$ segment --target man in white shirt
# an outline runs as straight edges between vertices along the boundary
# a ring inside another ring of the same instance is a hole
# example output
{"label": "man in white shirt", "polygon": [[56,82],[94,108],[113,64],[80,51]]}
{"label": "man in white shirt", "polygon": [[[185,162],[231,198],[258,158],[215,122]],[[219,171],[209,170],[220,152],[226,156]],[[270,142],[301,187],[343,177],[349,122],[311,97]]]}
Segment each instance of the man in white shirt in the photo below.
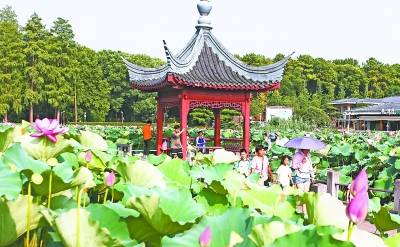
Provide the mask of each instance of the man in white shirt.
{"label": "man in white shirt", "polygon": [[241,149],[240,152],[240,158],[241,158],[237,163],[234,168],[240,173],[246,176],[246,177],[249,176],[250,170],[250,162],[248,158],[247,152],[245,149]]}
{"label": "man in white shirt", "polygon": [[261,185],[268,185],[268,176],[272,177],[272,174],[267,157],[265,155],[265,150],[263,146],[260,145],[256,147],[256,156],[252,159],[251,166],[251,173],[257,173],[260,175],[259,182],[257,182]]}

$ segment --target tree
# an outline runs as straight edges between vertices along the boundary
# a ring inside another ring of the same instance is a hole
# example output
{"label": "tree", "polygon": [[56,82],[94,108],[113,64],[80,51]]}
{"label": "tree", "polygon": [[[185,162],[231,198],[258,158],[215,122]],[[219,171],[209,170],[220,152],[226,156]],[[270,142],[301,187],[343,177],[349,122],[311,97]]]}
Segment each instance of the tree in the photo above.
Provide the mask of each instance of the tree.
{"label": "tree", "polygon": [[41,19],[35,12],[28,21],[23,30],[23,39],[25,42],[25,47],[24,52],[27,60],[26,75],[27,82],[24,85],[24,104],[29,107],[29,120],[33,123],[34,113],[34,106],[41,102],[44,97],[44,85],[47,79],[48,66],[46,63],[46,59],[48,59],[48,52],[47,47],[49,40],[49,34],[44,25],[42,24]]}
{"label": "tree", "polygon": [[23,52],[24,45],[15,12],[8,6],[0,10],[0,115],[4,116],[4,120],[8,122],[7,113],[11,110],[17,113],[21,112],[23,108],[22,95],[22,88],[21,86],[24,82],[25,56]]}
{"label": "tree", "polygon": [[74,34],[71,26],[67,20],[58,17],[50,31],[52,35],[49,41],[49,61],[51,68],[48,72],[48,82],[45,86],[45,97],[47,101],[56,111],[55,117],[59,120],[60,118],[60,110],[66,110],[67,106],[73,102],[72,92],[75,90],[71,87],[74,85],[74,77],[73,73],[77,70],[78,62],[73,55],[75,50],[77,49],[74,40]]}
{"label": "tree", "polygon": [[75,99],[74,101],[77,106],[77,110],[80,116],[86,112],[87,118],[88,120],[97,121],[104,121],[107,114],[110,108],[109,96],[110,92],[110,87],[108,83],[105,79],[100,65],[99,58],[95,51],[86,47],[78,46],[74,55],[79,63],[76,73],[73,70],[74,77],[72,78],[74,82],[72,89],[73,91],[70,95]]}

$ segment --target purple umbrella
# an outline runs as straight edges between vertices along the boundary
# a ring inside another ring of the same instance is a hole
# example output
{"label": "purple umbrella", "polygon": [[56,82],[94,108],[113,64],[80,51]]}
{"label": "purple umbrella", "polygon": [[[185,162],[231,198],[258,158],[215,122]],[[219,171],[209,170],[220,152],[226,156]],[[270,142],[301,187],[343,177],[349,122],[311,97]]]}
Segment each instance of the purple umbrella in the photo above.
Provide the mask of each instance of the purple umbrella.
{"label": "purple umbrella", "polygon": [[317,150],[322,149],[325,147],[325,144],[322,142],[316,139],[309,137],[299,137],[291,140],[286,143],[285,146],[290,148],[303,149]]}

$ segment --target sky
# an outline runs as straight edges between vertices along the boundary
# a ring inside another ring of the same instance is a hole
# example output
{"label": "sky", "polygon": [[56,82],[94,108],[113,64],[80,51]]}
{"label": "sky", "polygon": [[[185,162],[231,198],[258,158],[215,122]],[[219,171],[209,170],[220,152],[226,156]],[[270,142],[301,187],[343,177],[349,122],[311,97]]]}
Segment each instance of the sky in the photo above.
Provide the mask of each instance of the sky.
{"label": "sky", "polygon": [[[295,56],[306,54],[327,59],[341,59],[351,57],[363,62],[372,56],[385,63],[400,63],[400,1],[395,0],[239,0],[213,0],[213,9],[210,14],[214,34],[231,53],[241,55],[252,52],[273,58],[278,53],[289,54],[294,50]],[[112,0],[0,0],[0,8],[9,5],[16,11],[20,24],[24,25],[30,16],[36,11],[49,29],[57,17],[65,18],[72,24],[76,41],[95,50],[108,49],[125,51],[131,53],[139,53],[161,58],[165,58],[162,42],[164,38],[172,52],[179,52],[194,33],[199,15],[196,8],[197,0]]]}

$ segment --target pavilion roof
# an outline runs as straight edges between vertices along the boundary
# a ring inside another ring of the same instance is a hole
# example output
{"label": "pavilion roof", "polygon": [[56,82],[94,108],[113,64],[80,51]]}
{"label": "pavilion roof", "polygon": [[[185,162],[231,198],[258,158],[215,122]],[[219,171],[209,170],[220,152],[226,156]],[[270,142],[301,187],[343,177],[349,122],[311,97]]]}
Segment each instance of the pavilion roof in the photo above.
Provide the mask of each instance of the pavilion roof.
{"label": "pavilion roof", "polygon": [[[173,54],[164,40],[164,47],[166,55],[167,63],[159,68],[144,68],[131,63],[124,59],[124,61],[128,69],[130,80],[132,87],[145,91],[156,91],[166,86],[179,87],[210,88],[215,89],[234,90],[265,91],[274,89],[279,87],[283,76],[284,68],[291,55],[284,58],[280,61],[270,65],[259,67],[250,66],[243,63],[228,51],[217,39],[211,31],[212,28],[209,21],[205,19],[211,9],[206,14],[199,9],[201,15],[196,32],[184,48],[178,54]],[[200,1],[200,5],[208,1]]]}

